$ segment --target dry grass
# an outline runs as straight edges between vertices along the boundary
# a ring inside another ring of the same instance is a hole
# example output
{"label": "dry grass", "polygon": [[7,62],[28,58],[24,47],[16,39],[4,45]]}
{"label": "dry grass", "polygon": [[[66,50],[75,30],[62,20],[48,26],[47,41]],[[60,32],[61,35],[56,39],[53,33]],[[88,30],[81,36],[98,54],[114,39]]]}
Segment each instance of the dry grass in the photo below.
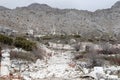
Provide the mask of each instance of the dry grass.
{"label": "dry grass", "polygon": [[17,52],[11,52],[10,54],[10,58],[13,59],[18,59],[30,61],[36,61],[36,59],[37,59],[35,55],[31,53],[27,53]]}
{"label": "dry grass", "polygon": [[120,66],[120,56],[105,56],[102,58],[110,62],[110,64],[115,65],[116,65]]}
{"label": "dry grass", "polygon": [[88,64],[89,66],[87,67],[92,68],[95,66],[102,66],[104,63],[101,57],[99,56],[97,51],[91,51],[86,54],[86,58],[88,59]]}
{"label": "dry grass", "polygon": [[37,60],[38,59],[43,59],[44,54],[45,54],[44,50],[43,50],[39,48],[33,48],[33,51],[31,52],[25,52],[27,53],[23,52],[19,52],[11,51],[10,56],[11,59],[19,59],[29,61],[33,61],[33,62]]}
{"label": "dry grass", "polygon": [[104,49],[98,52],[100,54],[108,55],[109,53],[109,55],[112,54],[119,54],[120,53],[120,49],[116,48],[111,48],[107,49]]}
{"label": "dry grass", "polygon": [[4,76],[0,77],[0,80],[23,80],[23,77],[19,75],[16,76],[10,75],[6,76]]}

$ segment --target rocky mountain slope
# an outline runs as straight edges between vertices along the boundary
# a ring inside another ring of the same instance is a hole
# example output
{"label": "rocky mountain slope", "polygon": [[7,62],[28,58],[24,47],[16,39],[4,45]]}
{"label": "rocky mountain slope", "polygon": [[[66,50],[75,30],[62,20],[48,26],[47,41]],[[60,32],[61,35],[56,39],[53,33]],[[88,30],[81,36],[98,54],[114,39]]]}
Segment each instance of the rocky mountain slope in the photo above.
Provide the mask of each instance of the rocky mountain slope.
{"label": "rocky mountain slope", "polygon": [[113,33],[117,35],[120,34],[120,1],[116,2],[111,8],[108,9],[98,10],[94,12],[84,11],[85,10],[67,9],[63,9],[53,8],[45,4],[42,4],[34,3],[26,7],[18,7],[15,9],[9,9],[2,7],[0,7],[0,25],[4,27],[10,27],[19,31],[24,31],[29,29],[33,29],[35,33],[44,34],[53,33],[53,31],[57,34],[74,34],[78,33],[82,35],[92,34],[92,36],[95,32],[95,35],[99,36],[102,33],[107,33],[111,35],[113,35]]}

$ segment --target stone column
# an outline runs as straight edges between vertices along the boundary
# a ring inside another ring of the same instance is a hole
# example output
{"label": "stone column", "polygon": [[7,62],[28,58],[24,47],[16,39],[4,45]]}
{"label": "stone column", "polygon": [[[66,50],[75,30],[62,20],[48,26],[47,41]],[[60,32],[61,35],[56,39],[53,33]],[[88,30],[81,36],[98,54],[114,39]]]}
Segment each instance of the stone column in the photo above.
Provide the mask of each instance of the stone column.
{"label": "stone column", "polygon": [[10,59],[10,50],[6,49],[7,50],[2,50],[1,52],[2,54],[1,63],[0,76],[9,76],[10,70],[10,64],[11,66]]}

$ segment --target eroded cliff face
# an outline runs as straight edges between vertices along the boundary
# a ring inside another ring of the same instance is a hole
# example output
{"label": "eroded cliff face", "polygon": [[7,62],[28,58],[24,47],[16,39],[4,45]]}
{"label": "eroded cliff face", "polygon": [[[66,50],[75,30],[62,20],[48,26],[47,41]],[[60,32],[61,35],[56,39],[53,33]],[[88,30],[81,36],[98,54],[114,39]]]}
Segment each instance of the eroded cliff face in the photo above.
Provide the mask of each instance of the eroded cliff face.
{"label": "eroded cliff face", "polygon": [[57,34],[61,34],[65,33],[70,34],[74,34],[78,33],[82,35],[90,34],[91,32],[93,35],[93,32],[100,34],[103,33],[107,33],[111,35],[112,34],[113,36],[113,33],[118,35],[120,32],[120,4],[119,6],[120,2],[119,0],[117,3],[110,8],[108,9],[98,10],[94,12],[85,11],[81,10],[71,9],[61,9],[53,8],[45,4],[41,4],[35,3],[30,5],[26,7],[19,7],[15,9],[9,9],[2,7],[0,7],[0,24],[1,26],[5,26],[13,28],[19,31],[23,31],[29,29],[33,29],[36,33],[45,34],[52,33],[54,30],[56,33]]}

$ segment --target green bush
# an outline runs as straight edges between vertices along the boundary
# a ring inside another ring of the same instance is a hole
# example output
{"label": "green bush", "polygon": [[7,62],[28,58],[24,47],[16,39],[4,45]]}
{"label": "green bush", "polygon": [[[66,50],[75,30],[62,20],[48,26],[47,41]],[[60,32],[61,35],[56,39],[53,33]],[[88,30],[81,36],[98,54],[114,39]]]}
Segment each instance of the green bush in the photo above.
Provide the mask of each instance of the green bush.
{"label": "green bush", "polygon": [[7,36],[0,34],[0,42],[8,45],[12,45],[13,43],[13,39]]}
{"label": "green bush", "polygon": [[36,44],[33,42],[29,40],[24,39],[26,38],[20,37],[16,37],[15,41],[14,42],[14,46],[18,47],[19,48],[25,49],[27,51],[32,51],[33,47],[36,47]]}

